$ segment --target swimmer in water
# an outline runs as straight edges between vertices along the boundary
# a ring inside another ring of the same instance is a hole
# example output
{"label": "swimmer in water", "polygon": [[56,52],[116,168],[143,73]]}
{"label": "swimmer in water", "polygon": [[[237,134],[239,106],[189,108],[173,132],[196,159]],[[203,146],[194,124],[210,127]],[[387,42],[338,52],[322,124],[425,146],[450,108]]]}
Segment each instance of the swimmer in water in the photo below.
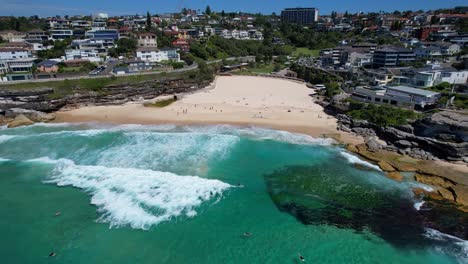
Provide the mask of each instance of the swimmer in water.
{"label": "swimmer in water", "polygon": [[58,210],[55,214],[55,216],[60,216],[61,214],[60,210],[59,212]]}
{"label": "swimmer in water", "polygon": [[56,255],[56,253],[55,252],[51,252],[49,255],[49,257],[55,257]]}
{"label": "swimmer in water", "polygon": [[243,237],[250,237],[252,234],[249,232],[245,232],[243,235]]}
{"label": "swimmer in water", "polygon": [[305,258],[301,255],[299,253],[299,257],[300,261],[305,262]]}

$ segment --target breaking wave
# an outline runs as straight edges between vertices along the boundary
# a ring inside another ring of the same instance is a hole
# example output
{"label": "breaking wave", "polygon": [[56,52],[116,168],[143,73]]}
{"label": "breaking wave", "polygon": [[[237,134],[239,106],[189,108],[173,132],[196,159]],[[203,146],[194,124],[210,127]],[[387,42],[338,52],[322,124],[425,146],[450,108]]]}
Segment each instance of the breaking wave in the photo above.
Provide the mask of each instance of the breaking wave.
{"label": "breaking wave", "polygon": [[71,186],[82,189],[91,195],[91,204],[96,205],[101,215],[97,221],[110,224],[110,227],[130,226],[135,229],[148,229],[153,226],[176,217],[193,217],[197,214],[196,209],[200,207],[202,203],[215,199],[220,200],[223,192],[232,186],[219,180],[205,179],[195,176],[181,176],[167,172],[126,168],[112,168],[101,166],[88,166],[76,165],[73,161],[65,159],[54,160],[47,158],[31,159],[29,162],[35,162],[53,164],[54,168],[51,175],[45,182],[62,186]]}
{"label": "breaking wave", "polygon": [[[431,228],[425,228],[425,235],[426,237],[441,243],[439,246],[435,246],[438,251],[445,251],[445,253],[453,254],[457,259],[459,263],[468,263],[468,241],[461,239],[457,237],[446,234]],[[448,244],[453,245],[451,248]]]}
{"label": "breaking wave", "polygon": [[354,155],[344,151],[340,151],[339,154],[346,159],[349,163],[354,164],[362,165],[378,171],[382,171],[379,166],[375,165],[361,159]]}

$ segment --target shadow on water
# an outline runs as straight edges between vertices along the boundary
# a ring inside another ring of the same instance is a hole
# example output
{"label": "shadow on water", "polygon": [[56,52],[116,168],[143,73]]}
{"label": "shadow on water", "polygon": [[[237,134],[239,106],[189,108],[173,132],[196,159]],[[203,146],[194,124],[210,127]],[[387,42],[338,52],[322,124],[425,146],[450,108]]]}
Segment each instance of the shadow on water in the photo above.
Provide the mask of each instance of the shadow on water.
{"label": "shadow on water", "polygon": [[264,176],[270,197],[279,209],[292,215],[305,225],[319,225],[324,224],[359,231],[370,231],[396,247],[414,247],[440,244],[444,242],[427,238],[427,228],[431,228],[466,239],[466,231],[463,223],[468,219],[467,214],[445,208],[425,208],[419,211],[414,208],[414,201],[410,190],[407,186],[392,181],[374,172],[361,171],[349,166],[327,163],[322,166],[289,166],[268,175]]}

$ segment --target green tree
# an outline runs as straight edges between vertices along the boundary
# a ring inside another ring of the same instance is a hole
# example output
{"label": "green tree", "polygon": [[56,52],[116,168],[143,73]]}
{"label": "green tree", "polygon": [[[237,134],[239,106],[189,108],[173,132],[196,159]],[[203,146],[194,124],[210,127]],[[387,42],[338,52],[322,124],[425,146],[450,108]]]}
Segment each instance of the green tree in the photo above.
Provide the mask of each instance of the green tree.
{"label": "green tree", "polygon": [[212,13],[210,6],[208,5],[205,10],[205,14],[207,15],[211,15],[211,11]]}
{"label": "green tree", "polygon": [[152,23],[151,16],[149,12],[147,12],[146,25],[146,30],[149,31],[150,31],[151,27],[152,27]]}

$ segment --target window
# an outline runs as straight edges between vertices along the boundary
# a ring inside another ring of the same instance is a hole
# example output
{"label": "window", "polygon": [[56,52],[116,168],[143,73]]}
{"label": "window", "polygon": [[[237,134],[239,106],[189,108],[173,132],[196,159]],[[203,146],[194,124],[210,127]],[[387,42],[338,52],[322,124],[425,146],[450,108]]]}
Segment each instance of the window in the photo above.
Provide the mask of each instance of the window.
{"label": "window", "polygon": [[387,99],[383,99],[383,103],[388,103],[388,100]]}
{"label": "window", "polygon": [[373,99],[376,101],[374,102],[381,102],[381,100],[382,99],[378,98]]}
{"label": "window", "polygon": [[391,100],[390,104],[393,105],[397,105],[397,101],[393,100]]}

